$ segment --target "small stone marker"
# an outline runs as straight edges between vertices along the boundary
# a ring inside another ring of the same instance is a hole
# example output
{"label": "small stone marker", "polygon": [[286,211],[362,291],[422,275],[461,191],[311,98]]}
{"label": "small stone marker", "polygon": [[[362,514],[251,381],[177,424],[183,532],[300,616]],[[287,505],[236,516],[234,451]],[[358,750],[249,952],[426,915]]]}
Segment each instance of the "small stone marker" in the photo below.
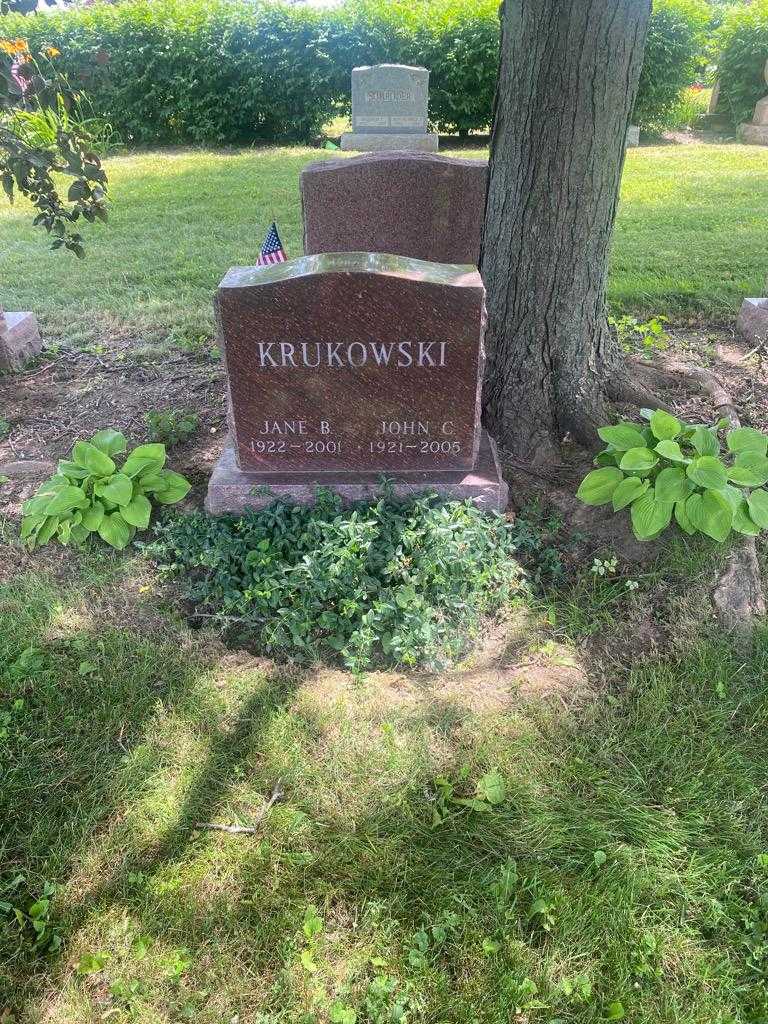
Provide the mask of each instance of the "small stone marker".
{"label": "small stone marker", "polygon": [[484,291],[478,272],[471,266],[443,265],[382,254],[349,252],[310,256],[274,266],[230,269],[219,287],[216,302],[220,344],[227,372],[232,446],[223,455],[210,482],[206,507],[214,513],[264,506],[279,496],[312,502],[318,485],[328,486],[351,501],[376,494],[385,475],[399,496],[431,489],[457,497],[470,497],[485,507],[505,507],[506,493],[491,441],[480,433],[479,406],[483,359]]}
{"label": "small stone marker", "polygon": [[[756,103],[752,123],[740,125],[739,130],[740,137],[743,142],[761,145],[768,145],[768,95]],[[768,59],[764,67],[764,79],[768,86]]]}
{"label": "small stone marker", "polygon": [[342,150],[411,150],[436,151],[438,147],[438,136],[427,132],[429,70],[425,68],[394,64],[382,64],[355,68],[352,72],[352,132],[342,134],[341,145]]}
{"label": "small stone marker", "polygon": [[437,262],[478,265],[488,172],[487,161],[452,158],[431,154],[397,152],[371,154],[312,163],[302,171],[300,180],[305,253],[360,251],[388,253]]}
{"label": "small stone marker", "polygon": [[0,306],[0,370],[18,370],[29,360],[41,352],[42,343],[35,315],[30,312],[4,312]]}
{"label": "small stone marker", "polygon": [[741,337],[750,344],[755,346],[768,344],[768,298],[745,298],[743,302],[737,320],[736,328]]}

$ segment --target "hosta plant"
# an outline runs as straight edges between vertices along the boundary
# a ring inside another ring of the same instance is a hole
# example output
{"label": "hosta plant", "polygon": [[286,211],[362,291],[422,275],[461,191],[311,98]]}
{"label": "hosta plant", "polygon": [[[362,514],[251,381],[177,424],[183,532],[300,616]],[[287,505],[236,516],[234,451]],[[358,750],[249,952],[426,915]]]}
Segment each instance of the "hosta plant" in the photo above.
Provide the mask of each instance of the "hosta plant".
{"label": "hosta plant", "polygon": [[192,486],[183,476],[165,468],[166,452],[163,444],[144,444],[127,453],[127,441],[123,434],[111,429],[98,431],[89,441],[78,441],[73,447],[70,459],[60,461],[55,475],[45,482],[24,506],[21,537],[31,549],[57,539],[64,544],[83,544],[93,533],[117,550],[125,548],[136,532],[149,527],[153,504],[172,505],[184,498]]}
{"label": "hosta plant", "polygon": [[768,527],[768,492],[763,486],[768,480],[768,435],[749,427],[730,429],[728,421],[723,419],[713,426],[685,424],[666,412],[643,410],[647,425],[624,422],[597,431],[607,447],[594,459],[598,467],[585,477],[576,494],[586,504],[596,506],[611,504],[615,512],[628,509],[634,534],[640,541],[655,538],[674,521],[686,534],[702,533],[721,543],[733,532],[755,536]]}

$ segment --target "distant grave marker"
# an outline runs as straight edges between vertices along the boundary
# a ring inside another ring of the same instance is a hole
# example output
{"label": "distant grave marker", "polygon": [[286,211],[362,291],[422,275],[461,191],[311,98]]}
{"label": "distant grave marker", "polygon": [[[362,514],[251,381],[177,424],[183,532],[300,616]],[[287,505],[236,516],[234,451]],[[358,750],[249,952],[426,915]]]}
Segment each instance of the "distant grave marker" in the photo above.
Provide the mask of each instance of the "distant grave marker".
{"label": "distant grave marker", "polygon": [[341,148],[345,150],[396,150],[405,149],[436,151],[438,147],[438,136],[427,132],[429,72],[426,68],[395,64],[381,64],[354,68],[352,72],[352,132],[342,134]]}

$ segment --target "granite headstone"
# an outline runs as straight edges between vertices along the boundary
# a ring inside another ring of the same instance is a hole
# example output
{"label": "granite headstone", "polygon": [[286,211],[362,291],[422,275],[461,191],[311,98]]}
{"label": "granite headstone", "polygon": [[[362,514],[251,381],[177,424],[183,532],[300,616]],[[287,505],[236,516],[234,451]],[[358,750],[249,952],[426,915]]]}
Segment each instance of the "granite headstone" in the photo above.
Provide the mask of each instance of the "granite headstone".
{"label": "granite headstone", "polygon": [[406,149],[436,151],[438,147],[438,136],[427,132],[429,72],[426,68],[395,64],[381,64],[354,68],[352,72],[352,131],[341,136],[341,148],[345,150],[387,150]]}
{"label": "granite headstone", "polygon": [[227,374],[232,448],[225,452],[209,486],[207,507],[214,513],[262,505],[280,495],[310,501],[321,483],[352,499],[375,493],[383,475],[392,480],[396,494],[432,488],[457,496],[468,496],[489,507],[503,507],[506,495],[491,442],[480,434],[479,405],[483,363],[484,291],[478,272],[471,266],[446,265],[375,253],[320,254],[269,267],[231,269],[222,282],[216,300],[219,339]]}
{"label": "granite headstone", "polygon": [[302,171],[300,180],[305,253],[359,251],[380,252],[439,262],[478,265],[488,172],[488,162],[426,154],[397,152],[368,154],[355,157],[319,161],[309,165]]}

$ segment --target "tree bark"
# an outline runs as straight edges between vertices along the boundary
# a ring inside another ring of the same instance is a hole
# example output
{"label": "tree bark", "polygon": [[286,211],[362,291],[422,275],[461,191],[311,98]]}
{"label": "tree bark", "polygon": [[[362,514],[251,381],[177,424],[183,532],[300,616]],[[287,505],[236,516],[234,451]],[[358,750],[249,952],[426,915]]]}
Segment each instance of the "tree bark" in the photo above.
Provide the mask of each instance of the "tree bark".
{"label": "tree bark", "polygon": [[585,442],[593,441],[595,425],[605,421],[605,400],[624,371],[621,352],[607,325],[605,306],[606,267],[624,158],[626,133],[636,93],[651,7],[650,0],[506,0],[501,11],[501,56],[494,112],[481,265],[488,303],[487,366],[484,393],[484,422],[510,452],[533,463],[544,461],[567,432]]}

